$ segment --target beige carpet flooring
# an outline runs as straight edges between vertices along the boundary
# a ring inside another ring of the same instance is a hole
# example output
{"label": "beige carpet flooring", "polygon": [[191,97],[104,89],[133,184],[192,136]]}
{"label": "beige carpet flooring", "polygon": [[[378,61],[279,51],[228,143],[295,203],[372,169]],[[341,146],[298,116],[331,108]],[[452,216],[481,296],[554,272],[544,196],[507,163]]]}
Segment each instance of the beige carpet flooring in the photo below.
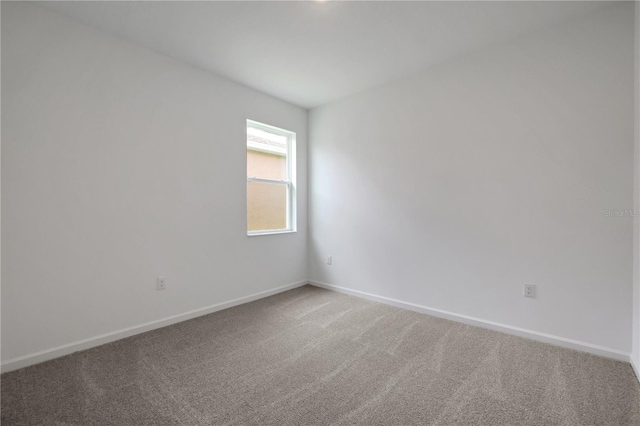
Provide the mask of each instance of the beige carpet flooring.
{"label": "beige carpet flooring", "polygon": [[479,425],[524,424],[529,425],[640,424],[640,387],[629,364],[560,348],[307,286],[271,297],[6,374],[1,377],[1,403],[2,425],[27,424],[105,425],[298,424]]}

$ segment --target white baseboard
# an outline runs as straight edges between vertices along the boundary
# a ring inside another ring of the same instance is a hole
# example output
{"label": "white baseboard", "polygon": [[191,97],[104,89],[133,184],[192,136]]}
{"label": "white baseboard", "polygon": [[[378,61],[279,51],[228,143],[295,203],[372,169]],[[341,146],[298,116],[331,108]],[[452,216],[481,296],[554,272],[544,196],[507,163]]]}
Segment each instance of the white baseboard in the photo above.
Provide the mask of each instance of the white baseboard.
{"label": "white baseboard", "polygon": [[307,280],[301,281],[254,294],[183,313],[131,327],[107,333],[31,354],[9,359],[1,364],[1,369],[3,373],[32,365],[90,348],[98,346],[121,339],[148,331],[156,329],[242,304],[266,297],[308,284]]}
{"label": "white baseboard", "polygon": [[572,349],[626,362],[630,362],[630,354],[626,352],[588,343],[565,338],[516,327],[437,309],[385,297],[321,282],[309,280],[309,284],[330,290],[351,295],[402,308],[450,320],[497,331],[566,348]]}
{"label": "white baseboard", "polygon": [[630,358],[630,362],[632,367],[639,382],[640,382],[640,365],[637,365],[637,364],[633,355]]}
{"label": "white baseboard", "polygon": [[334,291],[368,299],[378,302],[430,315],[526,338],[622,361],[630,362],[638,379],[640,380],[640,368],[631,357],[629,353],[605,347],[511,326],[445,311],[351,289],[321,282],[304,280],[298,282],[187,312],[169,317],[97,336],[27,355],[10,359],[2,363],[1,371],[6,372],[29,366],[76,352],[98,346],[145,332],[246,303],[308,284]]}

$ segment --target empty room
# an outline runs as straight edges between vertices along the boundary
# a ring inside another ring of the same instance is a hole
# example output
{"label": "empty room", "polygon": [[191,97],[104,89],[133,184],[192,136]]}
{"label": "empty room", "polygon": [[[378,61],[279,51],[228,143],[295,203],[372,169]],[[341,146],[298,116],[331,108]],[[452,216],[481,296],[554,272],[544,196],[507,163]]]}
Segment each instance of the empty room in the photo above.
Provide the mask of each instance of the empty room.
{"label": "empty room", "polygon": [[0,415],[4,425],[640,425],[640,1],[322,1],[1,1],[1,150]]}

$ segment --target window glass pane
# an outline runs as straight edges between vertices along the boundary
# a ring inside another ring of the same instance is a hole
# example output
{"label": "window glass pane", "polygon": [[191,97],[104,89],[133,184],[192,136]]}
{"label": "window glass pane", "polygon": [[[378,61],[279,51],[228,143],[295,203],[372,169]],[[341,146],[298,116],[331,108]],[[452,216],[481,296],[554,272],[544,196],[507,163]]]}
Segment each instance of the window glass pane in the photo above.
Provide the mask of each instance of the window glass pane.
{"label": "window glass pane", "polygon": [[265,179],[284,180],[288,180],[287,162],[288,140],[286,136],[272,133],[252,127],[247,127],[247,177],[255,177]]}
{"label": "window glass pane", "polygon": [[247,151],[247,177],[255,177],[264,179],[283,180],[287,180],[287,166],[286,155],[255,150],[248,148]]}
{"label": "window glass pane", "polygon": [[283,185],[267,183],[247,182],[247,207],[248,231],[255,231],[287,229],[287,193],[288,189],[287,185]]}

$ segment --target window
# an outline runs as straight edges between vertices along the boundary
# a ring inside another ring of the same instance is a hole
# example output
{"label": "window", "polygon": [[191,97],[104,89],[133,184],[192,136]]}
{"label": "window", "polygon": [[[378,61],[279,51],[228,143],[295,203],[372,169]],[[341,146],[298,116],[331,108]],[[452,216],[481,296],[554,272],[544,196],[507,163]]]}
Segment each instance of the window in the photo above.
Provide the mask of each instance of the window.
{"label": "window", "polygon": [[247,119],[247,235],[258,235],[289,232],[296,232],[295,177],[295,133],[289,131],[253,121]]}

